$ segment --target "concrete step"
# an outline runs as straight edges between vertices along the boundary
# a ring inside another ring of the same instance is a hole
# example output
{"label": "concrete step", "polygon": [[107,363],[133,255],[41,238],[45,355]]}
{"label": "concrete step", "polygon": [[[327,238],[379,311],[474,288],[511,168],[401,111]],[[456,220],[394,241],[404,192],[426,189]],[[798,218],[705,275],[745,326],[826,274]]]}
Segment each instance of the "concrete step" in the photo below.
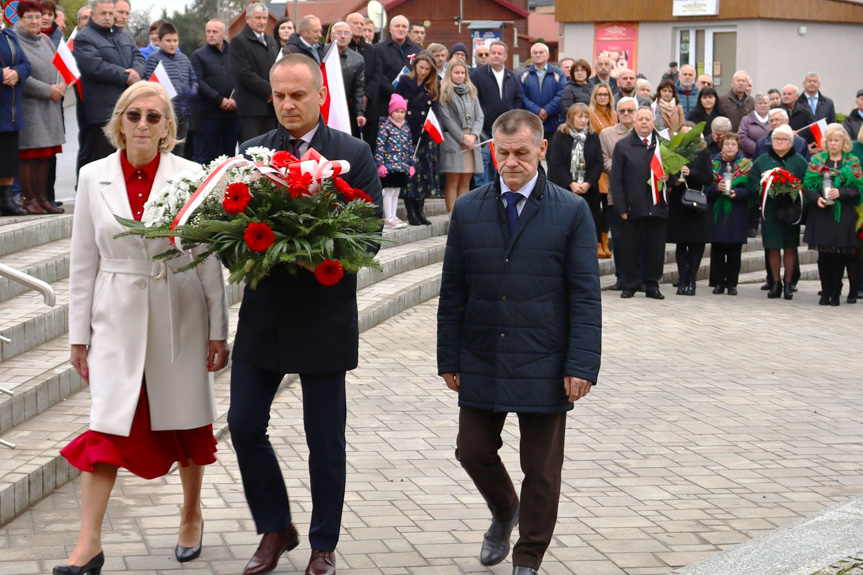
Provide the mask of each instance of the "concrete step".
{"label": "concrete step", "polygon": [[[49,216],[33,216],[0,226],[0,258],[20,251],[61,239],[70,237],[72,225],[72,216],[64,214]],[[0,218],[1,222],[7,218]]]}
{"label": "concrete step", "polygon": [[[49,283],[53,283],[68,277],[69,269],[71,239],[67,237],[41,245],[13,253],[2,258],[2,263]],[[17,295],[25,292],[28,288],[4,277],[0,277],[0,302],[6,301]]]}
{"label": "concrete step", "polygon": [[[64,483],[78,474],[59,454],[59,450],[73,438],[87,429],[89,418],[89,390],[85,386],[78,392],[23,421],[5,434],[3,438],[17,444],[17,449],[0,449],[0,526],[6,524],[28,507],[52,492],[54,488]],[[359,324],[362,332],[412,306],[437,296],[440,288],[441,262],[436,262],[374,283],[358,292]],[[218,436],[223,436],[227,431],[226,415],[229,403],[229,371],[225,370],[217,376],[215,389],[217,401],[218,419],[215,428]],[[235,333],[239,302],[231,306],[230,337],[231,343]],[[62,339],[58,337],[56,361],[60,361],[61,348],[66,347]],[[34,397],[25,401],[25,405],[34,404],[32,409],[37,410],[38,398]],[[291,378],[286,378],[285,385],[290,383]]]}

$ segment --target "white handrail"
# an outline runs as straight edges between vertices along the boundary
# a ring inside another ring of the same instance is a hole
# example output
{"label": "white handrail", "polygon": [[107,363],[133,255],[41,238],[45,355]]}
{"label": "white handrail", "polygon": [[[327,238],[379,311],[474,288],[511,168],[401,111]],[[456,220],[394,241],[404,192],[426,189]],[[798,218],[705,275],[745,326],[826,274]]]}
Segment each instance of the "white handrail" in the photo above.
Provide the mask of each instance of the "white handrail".
{"label": "white handrail", "polygon": [[55,305],[55,295],[52,287],[47,283],[41,280],[7,265],[0,263],[0,275],[18,283],[22,284],[29,288],[37,291],[41,293],[43,297],[45,305],[52,307]]}

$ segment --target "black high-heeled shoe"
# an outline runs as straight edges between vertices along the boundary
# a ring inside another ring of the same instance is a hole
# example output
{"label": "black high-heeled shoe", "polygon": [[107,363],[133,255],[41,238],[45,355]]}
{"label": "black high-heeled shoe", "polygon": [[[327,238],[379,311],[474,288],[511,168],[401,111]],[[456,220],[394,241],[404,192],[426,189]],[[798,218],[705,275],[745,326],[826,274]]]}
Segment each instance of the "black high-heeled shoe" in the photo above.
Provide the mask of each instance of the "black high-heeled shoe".
{"label": "black high-heeled shoe", "polygon": [[782,282],[777,281],[772,284],[770,289],[768,292],[767,297],[771,299],[775,299],[779,298],[782,294],[783,286]]}
{"label": "black high-heeled shoe", "polygon": [[793,287],[793,285],[789,282],[787,282],[784,287],[784,299],[787,300],[791,300],[793,297],[794,292]]}
{"label": "black high-heeled shoe", "polygon": [[197,545],[193,547],[184,547],[177,544],[175,548],[175,556],[179,563],[191,561],[201,556],[204,525],[204,522],[202,518],[201,525],[201,536]]}
{"label": "black high-heeled shoe", "polygon": [[105,561],[104,553],[101,551],[83,566],[68,565],[56,566],[53,569],[53,575],[100,575]]}

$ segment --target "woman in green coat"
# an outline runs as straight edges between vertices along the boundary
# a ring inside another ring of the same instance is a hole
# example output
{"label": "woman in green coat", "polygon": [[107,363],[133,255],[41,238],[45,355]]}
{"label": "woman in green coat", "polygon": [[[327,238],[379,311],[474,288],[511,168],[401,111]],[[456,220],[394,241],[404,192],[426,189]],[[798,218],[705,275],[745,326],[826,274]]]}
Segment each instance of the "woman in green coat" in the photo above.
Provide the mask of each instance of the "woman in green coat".
{"label": "woman in green coat", "polygon": [[[762,239],[768,258],[773,284],[767,296],[772,299],[779,298],[783,291],[783,284],[780,278],[780,250],[784,250],[784,298],[790,300],[793,296],[791,280],[796,262],[800,236],[800,222],[790,225],[781,223],[776,220],[777,201],[768,195],[762,202],[763,208]],[[761,199],[763,192],[761,185],[761,175],[777,167],[786,170],[802,182],[808,165],[805,159],[794,151],[793,141],[794,135],[789,126],[785,125],[776,128],[772,133],[771,149],[757,158],[753,164],[749,177],[749,187],[755,197]]]}

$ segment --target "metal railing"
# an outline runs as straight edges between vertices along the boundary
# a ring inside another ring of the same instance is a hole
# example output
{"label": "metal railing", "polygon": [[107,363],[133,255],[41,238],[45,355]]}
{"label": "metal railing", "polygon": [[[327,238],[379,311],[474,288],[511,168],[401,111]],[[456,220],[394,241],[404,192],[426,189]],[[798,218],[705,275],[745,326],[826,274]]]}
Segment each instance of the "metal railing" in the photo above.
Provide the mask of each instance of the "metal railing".
{"label": "metal railing", "polygon": [[[55,305],[55,295],[52,287],[47,283],[41,280],[5,264],[0,263],[0,276],[21,284],[42,294],[45,305],[52,307]],[[15,450],[16,444],[0,438],[0,444]],[[0,392],[11,396],[15,395],[13,391],[0,386]],[[12,340],[0,334],[0,342],[5,343],[11,343]]]}

